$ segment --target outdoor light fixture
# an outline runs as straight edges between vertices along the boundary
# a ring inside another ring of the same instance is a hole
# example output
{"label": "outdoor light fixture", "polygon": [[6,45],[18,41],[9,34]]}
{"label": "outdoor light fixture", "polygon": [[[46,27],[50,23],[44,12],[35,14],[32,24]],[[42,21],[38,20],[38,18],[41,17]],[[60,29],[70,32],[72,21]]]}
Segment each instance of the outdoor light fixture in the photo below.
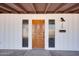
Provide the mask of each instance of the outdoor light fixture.
{"label": "outdoor light fixture", "polygon": [[65,22],[64,18],[61,17],[61,22]]}
{"label": "outdoor light fixture", "polygon": [[61,30],[58,31],[60,32],[66,32],[66,30],[64,30],[63,22],[64,23],[65,22],[64,18],[61,17],[60,20],[61,18],[61,24],[62,22],[61,26]]}

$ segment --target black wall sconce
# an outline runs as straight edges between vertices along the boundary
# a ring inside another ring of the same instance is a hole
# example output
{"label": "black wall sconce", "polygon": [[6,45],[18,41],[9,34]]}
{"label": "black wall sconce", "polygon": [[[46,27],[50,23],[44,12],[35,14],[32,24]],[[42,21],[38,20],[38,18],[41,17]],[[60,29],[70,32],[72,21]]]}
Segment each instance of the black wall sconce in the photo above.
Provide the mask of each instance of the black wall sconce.
{"label": "black wall sconce", "polygon": [[61,30],[58,31],[60,32],[66,32],[66,30],[64,30],[63,22],[64,23],[65,22],[64,18],[60,17],[62,18],[60,18],[62,23],[61,26]]}
{"label": "black wall sconce", "polygon": [[64,18],[61,17],[61,22],[65,22]]}

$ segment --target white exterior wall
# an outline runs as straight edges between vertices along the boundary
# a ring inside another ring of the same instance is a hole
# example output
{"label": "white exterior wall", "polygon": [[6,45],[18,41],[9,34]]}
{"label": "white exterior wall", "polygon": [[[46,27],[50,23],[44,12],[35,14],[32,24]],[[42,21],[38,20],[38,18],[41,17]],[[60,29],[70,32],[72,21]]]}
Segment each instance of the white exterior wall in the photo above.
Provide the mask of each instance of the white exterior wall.
{"label": "white exterior wall", "polygon": [[[48,46],[47,41],[48,41],[47,37],[48,39],[48,30],[47,26],[48,28],[48,23],[47,23],[49,19],[55,19],[55,31],[56,29],[55,36],[55,48],[49,48],[52,50],[71,50],[76,51],[78,50],[79,52],[79,25],[78,27],[79,21],[79,14],[0,14],[0,49],[26,49],[28,48],[23,48],[22,45],[22,20],[24,19],[28,19],[30,21],[29,24],[30,22],[29,27],[29,43],[30,41],[29,45],[29,49],[33,48],[32,47],[32,42],[31,38],[32,40],[32,34],[31,36],[32,32],[31,25],[32,25],[31,20],[34,19],[45,19],[46,25],[46,26],[45,33],[46,31],[45,37],[46,35],[45,40],[45,45],[46,43],[45,49],[49,49]],[[61,27],[60,28],[61,24],[60,19],[62,16],[66,21],[64,22],[64,26],[66,30],[66,33],[60,33],[59,31]]]}

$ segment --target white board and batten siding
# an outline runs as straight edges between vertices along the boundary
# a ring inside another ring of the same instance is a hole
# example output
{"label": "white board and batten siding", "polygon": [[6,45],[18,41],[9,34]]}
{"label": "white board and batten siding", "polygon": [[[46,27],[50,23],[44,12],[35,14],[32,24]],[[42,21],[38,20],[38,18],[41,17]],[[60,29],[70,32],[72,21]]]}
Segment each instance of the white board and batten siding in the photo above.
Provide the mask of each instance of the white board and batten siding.
{"label": "white board and batten siding", "polygon": [[[0,14],[0,49],[32,49],[32,19],[45,19],[45,49],[50,50],[66,50],[79,51],[79,14]],[[48,45],[48,20],[50,19],[55,19],[55,48],[49,48]],[[23,48],[22,45],[22,20],[24,19],[29,20],[29,47],[27,48]],[[60,33],[59,31],[61,27],[60,17],[61,18],[62,16],[65,20],[64,25],[65,30],[66,28],[66,32],[64,33]]]}

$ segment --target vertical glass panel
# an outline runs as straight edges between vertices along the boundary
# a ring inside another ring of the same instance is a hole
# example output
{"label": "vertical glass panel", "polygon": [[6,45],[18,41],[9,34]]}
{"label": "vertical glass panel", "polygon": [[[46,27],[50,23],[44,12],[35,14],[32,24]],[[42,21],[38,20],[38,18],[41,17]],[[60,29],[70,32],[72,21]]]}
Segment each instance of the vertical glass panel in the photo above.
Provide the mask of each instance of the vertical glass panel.
{"label": "vertical glass panel", "polygon": [[49,47],[55,47],[55,20],[49,20]]}
{"label": "vertical glass panel", "polygon": [[23,20],[22,23],[22,47],[28,47],[28,20]]}

